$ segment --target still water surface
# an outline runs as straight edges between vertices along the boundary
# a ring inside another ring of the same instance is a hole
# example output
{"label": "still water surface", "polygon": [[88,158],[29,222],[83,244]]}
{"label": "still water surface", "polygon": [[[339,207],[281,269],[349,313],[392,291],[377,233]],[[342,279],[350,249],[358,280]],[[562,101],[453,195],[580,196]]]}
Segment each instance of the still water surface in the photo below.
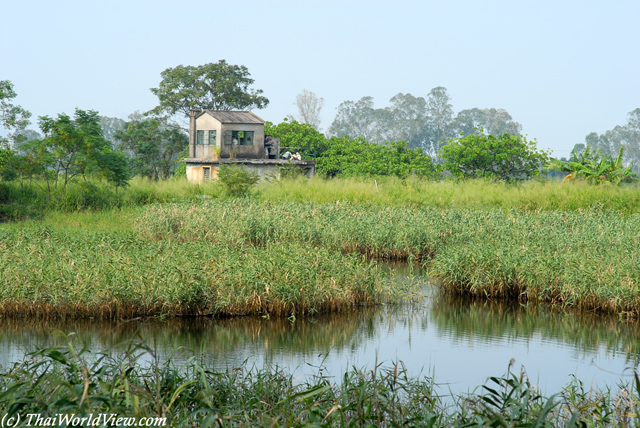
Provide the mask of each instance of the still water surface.
{"label": "still water surface", "polygon": [[[213,319],[183,319],[166,321],[110,323],[85,321],[61,323],[42,323],[17,320],[0,320],[0,363],[4,366],[23,359],[25,352],[53,344],[53,331],[75,332],[76,340],[84,341],[91,350],[123,350],[125,340],[140,337],[155,350],[160,360],[171,358],[179,364],[197,352],[202,352],[210,363],[220,370],[236,367],[246,362],[259,368],[269,364],[284,367],[302,377],[318,373],[318,367],[325,367],[322,373],[335,376],[338,382],[342,373],[352,367],[373,369],[377,361],[387,367],[400,360],[412,375],[434,376],[444,392],[464,393],[484,383],[489,376],[500,376],[506,373],[510,360],[514,360],[513,371],[526,370],[530,380],[548,394],[556,393],[575,376],[588,386],[615,388],[620,381],[630,381],[634,369],[640,362],[640,326],[623,323],[614,318],[554,310],[543,306],[506,305],[493,302],[470,302],[439,295],[419,271],[413,270],[414,279],[425,283],[425,298],[420,304],[363,308],[344,315],[331,315],[307,319],[288,320],[255,318]],[[407,265],[397,265],[392,268],[399,278],[411,273]]]}

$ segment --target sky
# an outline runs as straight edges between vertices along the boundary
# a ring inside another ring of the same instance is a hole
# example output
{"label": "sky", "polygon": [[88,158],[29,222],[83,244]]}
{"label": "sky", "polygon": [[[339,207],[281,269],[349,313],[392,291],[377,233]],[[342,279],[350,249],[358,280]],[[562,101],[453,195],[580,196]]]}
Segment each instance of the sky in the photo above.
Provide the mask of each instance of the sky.
{"label": "sky", "polygon": [[253,88],[263,90],[270,103],[267,108],[253,111],[264,119],[278,123],[289,114],[296,114],[295,97],[305,88],[325,99],[320,126],[325,131],[330,125],[341,102],[373,96],[376,108],[386,107],[397,92],[426,97],[433,87],[446,87],[455,113],[473,107],[506,109],[523,127],[523,133],[538,140],[538,149],[552,149],[555,157],[565,156],[591,132],[601,133],[627,122],[627,114],[640,106],[640,0],[574,1],[479,1],[316,1],[308,0],[286,1],[152,1],[132,0],[32,1],[0,0],[0,80],[11,80],[18,95],[15,102],[33,113],[34,130],[39,115],[73,114],[75,108],[97,110],[102,115],[126,119],[133,111],[148,111],[158,104],[150,89],[159,86],[162,70],[180,65],[197,66],[225,59],[228,63],[246,66],[255,82]]}

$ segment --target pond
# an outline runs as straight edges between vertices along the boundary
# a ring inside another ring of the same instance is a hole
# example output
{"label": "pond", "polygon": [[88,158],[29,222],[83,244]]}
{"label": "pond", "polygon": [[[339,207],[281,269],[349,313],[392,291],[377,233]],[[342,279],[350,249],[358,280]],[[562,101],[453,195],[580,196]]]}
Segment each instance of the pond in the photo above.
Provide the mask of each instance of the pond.
{"label": "pond", "polygon": [[202,353],[218,370],[236,367],[244,363],[259,368],[268,365],[283,367],[300,376],[315,374],[323,367],[323,374],[331,376],[338,382],[341,374],[352,367],[372,369],[378,362],[387,368],[400,360],[412,375],[431,376],[442,386],[442,392],[463,393],[483,384],[489,376],[504,376],[510,363],[515,374],[525,369],[531,381],[547,394],[556,393],[575,376],[587,387],[614,387],[622,380],[629,382],[640,361],[640,330],[637,324],[624,323],[613,317],[559,310],[541,305],[517,305],[493,302],[467,301],[441,295],[421,272],[406,265],[390,266],[397,278],[422,282],[426,297],[418,304],[360,308],[347,314],[293,320],[240,317],[231,319],[192,318],[161,321],[98,322],[88,321],[60,322],[43,322],[0,319],[0,363],[4,366],[23,359],[25,351],[52,344],[55,331],[74,332],[77,343],[86,343],[91,350],[123,350],[128,339],[143,338],[162,362],[170,358],[179,365],[195,353]]}

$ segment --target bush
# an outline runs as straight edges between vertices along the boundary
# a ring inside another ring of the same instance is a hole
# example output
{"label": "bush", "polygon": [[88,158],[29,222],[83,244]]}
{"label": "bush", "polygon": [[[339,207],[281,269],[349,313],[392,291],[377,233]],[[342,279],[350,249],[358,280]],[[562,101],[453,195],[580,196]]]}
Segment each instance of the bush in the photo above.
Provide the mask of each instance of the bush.
{"label": "bush", "polygon": [[245,169],[236,165],[229,166],[227,165],[221,165],[218,177],[220,181],[225,187],[227,192],[230,196],[239,197],[248,195],[251,189],[259,180],[258,174],[254,172],[249,172]]}
{"label": "bush", "polygon": [[522,135],[511,135],[506,133],[502,135],[470,135],[451,140],[441,148],[441,157],[446,160],[443,168],[448,170],[454,175],[461,178],[473,178],[488,177],[506,180],[520,180],[529,178],[538,174],[540,169],[548,163],[548,152],[536,150],[536,140],[529,141]]}

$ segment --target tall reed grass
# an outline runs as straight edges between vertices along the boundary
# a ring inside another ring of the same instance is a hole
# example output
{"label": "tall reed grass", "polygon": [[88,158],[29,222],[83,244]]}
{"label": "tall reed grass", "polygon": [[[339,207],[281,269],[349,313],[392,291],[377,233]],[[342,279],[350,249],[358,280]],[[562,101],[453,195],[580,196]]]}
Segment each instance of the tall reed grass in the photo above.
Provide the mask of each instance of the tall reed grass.
{"label": "tall reed grass", "polygon": [[66,213],[86,211],[100,211],[119,210],[137,207],[155,203],[162,203],[182,201],[194,201],[204,198],[220,197],[223,192],[223,187],[214,181],[203,186],[195,185],[184,180],[177,180],[153,181],[138,177],[130,181],[130,186],[124,189],[120,188],[117,193],[109,183],[95,180],[70,182],[64,193],[60,190],[49,192],[45,183],[36,181],[29,183],[9,182],[0,182],[0,221],[32,219],[41,219],[46,213]]}
{"label": "tall reed grass", "polygon": [[422,259],[430,275],[435,276],[448,291],[480,297],[502,297],[530,301],[548,301],[564,305],[614,312],[635,318],[640,312],[640,214],[621,216],[618,212],[597,208],[586,211],[550,212],[529,213],[518,211],[389,207],[341,202],[330,204],[238,201],[195,205],[168,205],[149,207],[136,224],[136,232],[145,239],[172,239],[177,241],[196,242],[200,240],[241,243],[264,246],[288,242],[346,252],[358,252],[372,257],[398,259]]}
{"label": "tall reed grass", "polygon": [[[201,358],[192,358],[185,367],[177,368],[169,362],[161,364],[145,344],[132,344],[123,355],[113,359],[107,354],[89,355],[84,348],[78,352],[69,341],[66,347],[41,349],[27,356],[25,360],[0,372],[1,412],[14,422],[19,417],[24,426],[35,413],[52,426],[61,426],[60,419],[66,416],[76,420],[102,414],[162,426],[237,427],[396,427],[400,426],[435,427],[638,427],[640,380],[636,374],[635,385],[621,385],[619,392],[586,390],[580,382],[574,381],[557,394],[545,396],[533,386],[525,376],[508,373],[501,377],[492,377],[474,391],[462,396],[440,394],[438,386],[432,378],[416,378],[408,376],[405,367],[399,362],[389,367],[377,366],[372,370],[351,369],[340,377],[340,383],[332,383],[322,372],[297,382],[292,375],[278,368],[253,369],[243,366],[223,371],[207,365]],[[138,362],[143,355],[150,355],[151,364],[141,366]]]}
{"label": "tall reed grass", "polygon": [[453,208],[519,210],[532,212],[551,211],[575,211],[596,206],[617,211],[623,214],[640,213],[640,194],[636,185],[618,186],[607,185],[595,186],[579,182],[563,184],[559,181],[528,181],[518,184],[483,180],[447,181],[400,180],[396,178],[370,179],[343,179],[325,180],[316,177],[312,179],[284,180],[275,183],[263,184],[260,188],[260,199],[264,201],[279,202],[301,202],[334,203],[338,201],[348,201],[354,203],[371,203],[384,206],[389,206]]}
{"label": "tall reed grass", "polygon": [[321,312],[342,311],[355,304],[368,304],[394,300],[400,296],[398,288],[391,286],[377,266],[359,256],[312,248],[296,243],[281,243],[262,248],[243,243],[205,240],[183,244],[170,240],[153,241],[143,240],[130,233],[75,233],[51,231],[46,229],[0,230],[0,309],[5,316],[125,318],[150,315],[273,315],[296,316]]}
{"label": "tall reed grass", "polygon": [[[532,181],[516,184],[481,180],[432,182],[419,180],[390,178],[372,179],[336,179],[328,180],[317,178],[288,180],[261,183],[252,195],[262,200],[276,203],[299,202],[333,203],[337,201],[348,201],[354,203],[371,203],[384,206],[491,209],[496,208],[504,210],[514,209],[533,212],[559,210],[570,211],[589,208],[596,205],[625,214],[640,212],[640,193],[635,186],[591,186],[584,183],[561,183],[557,181]],[[71,183],[64,194],[58,192],[48,193],[45,183],[0,182],[0,221],[42,218],[45,213],[109,210],[124,210],[150,204],[200,200],[204,198],[219,199],[228,197],[222,185],[215,181],[200,185],[189,183],[184,178],[156,182],[141,178],[134,178],[128,188],[121,189],[116,193],[112,186],[100,181],[79,181]]]}

